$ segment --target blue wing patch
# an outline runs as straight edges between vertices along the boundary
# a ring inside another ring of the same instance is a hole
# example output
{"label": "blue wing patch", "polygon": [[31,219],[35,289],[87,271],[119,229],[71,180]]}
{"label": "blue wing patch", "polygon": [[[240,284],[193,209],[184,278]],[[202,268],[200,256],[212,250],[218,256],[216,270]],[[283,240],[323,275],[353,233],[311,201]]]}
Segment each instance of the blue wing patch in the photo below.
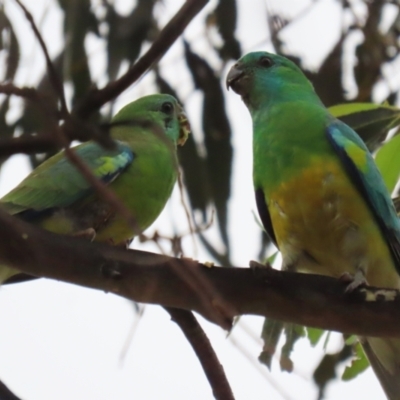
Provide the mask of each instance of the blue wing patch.
{"label": "blue wing patch", "polygon": [[394,263],[399,274],[400,274],[400,222],[398,218],[392,201],[378,169],[368,149],[360,137],[347,125],[336,120],[327,127],[326,133],[329,141],[341,160],[352,181],[366,201],[372,211],[374,216],[389,247]]}
{"label": "blue wing patch", "polygon": [[[55,209],[69,206],[93,192],[93,188],[70,161],[65,157],[63,153],[59,153],[42,164],[37,168],[11,192],[2,198],[1,202],[11,214],[17,214],[23,218],[29,220],[51,212]],[[88,142],[73,148],[76,153],[88,166],[96,177],[108,184],[117,178],[134,160],[135,156],[131,149],[123,143],[116,141],[116,148],[111,150],[105,149],[96,143]]]}

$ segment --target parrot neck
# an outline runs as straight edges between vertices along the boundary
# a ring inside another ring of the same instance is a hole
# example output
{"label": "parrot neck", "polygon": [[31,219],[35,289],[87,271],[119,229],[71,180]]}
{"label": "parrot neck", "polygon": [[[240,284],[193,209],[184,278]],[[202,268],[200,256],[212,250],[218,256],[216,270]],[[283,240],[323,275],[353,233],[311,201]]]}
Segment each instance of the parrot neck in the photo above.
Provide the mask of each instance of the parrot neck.
{"label": "parrot neck", "polygon": [[153,127],[141,126],[135,126],[133,130],[131,126],[119,126],[115,128],[111,131],[111,138],[115,140],[122,141],[128,143],[140,143],[151,143],[155,140],[160,141],[173,150],[175,146],[173,141],[165,134],[162,127],[159,127],[159,124],[155,123]]}
{"label": "parrot neck", "polygon": [[253,121],[257,120],[261,118],[265,118],[265,114],[268,114],[269,110],[273,108],[285,108],[287,103],[291,108],[296,106],[296,104],[305,103],[321,107],[325,107],[324,106],[319,98],[313,90],[307,91],[302,91],[295,85],[291,85],[289,89],[281,90],[262,90],[256,91],[255,96],[251,96],[254,100],[248,105]]}
{"label": "parrot neck", "polygon": [[284,70],[278,75],[265,74],[256,76],[252,83],[251,88],[248,94],[244,99],[252,115],[253,121],[260,114],[272,107],[283,107],[283,103],[309,102],[307,103],[323,106],[322,102],[316,93],[310,81],[301,73],[294,73],[289,70]]}

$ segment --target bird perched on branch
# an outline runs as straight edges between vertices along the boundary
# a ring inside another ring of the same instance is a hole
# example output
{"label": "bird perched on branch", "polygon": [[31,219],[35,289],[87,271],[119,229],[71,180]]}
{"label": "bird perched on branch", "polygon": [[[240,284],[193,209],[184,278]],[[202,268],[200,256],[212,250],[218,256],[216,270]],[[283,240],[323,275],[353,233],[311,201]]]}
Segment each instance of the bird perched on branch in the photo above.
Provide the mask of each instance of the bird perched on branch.
{"label": "bird perched on branch", "polygon": [[[284,57],[264,52],[254,52],[244,56],[230,69],[226,84],[241,96],[251,115],[253,123],[253,178],[258,211],[265,229],[282,254],[284,268],[339,277],[350,273],[353,277],[347,288],[350,292],[365,281],[374,286],[400,289],[400,224],[388,191],[369,151],[358,135],[347,125],[334,118],[324,106],[308,80],[296,65]],[[400,339],[368,338],[360,340],[373,368],[390,400],[400,400]]]}
{"label": "bird perched on branch", "polygon": [[[92,140],[72,148],[74,152],[89,168],[96,177],[107,185],[110,190],[119,198],[131,216],[131,220],[98,194],[63,151],[46,160],[15,188],[0,200],[0,206],[11,214],[55,233],[87,237],[92,240],[120,245],[127,242],[147,228],[160,214],[170,196],[178,175],[178,166],[176,146],[184,144],[190,131],[189,123],[182,108],[173,96],[162,94],[156,94],[141,98],[123,107],[112,119],[110,135],[115,142],[114,148],[108,150]],[[0,284],[14,275],[19,271],[0,265]]]}

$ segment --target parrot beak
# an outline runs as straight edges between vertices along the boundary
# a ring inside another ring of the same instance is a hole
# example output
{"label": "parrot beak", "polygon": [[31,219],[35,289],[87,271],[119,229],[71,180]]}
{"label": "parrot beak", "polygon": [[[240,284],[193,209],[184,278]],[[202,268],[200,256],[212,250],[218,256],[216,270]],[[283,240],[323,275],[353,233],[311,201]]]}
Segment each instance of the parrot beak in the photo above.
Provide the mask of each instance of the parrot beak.
{"label": "parrot beak", "polygon": [[191,132],[191,128],[186,114],[183,109],[179,104],[178,106],[178,119],[180,126],[179,136],[177,142],[178,145],[183,146],[185,143],[188,137]]}
{"label": "parrot beak", "polygon": [[236,93],[240,94],[240,85],[241,77],[242,79],[245,75],[244,71],[239,67],[238,63],[237,62],[230,70],[227,76],[226,81],[226,85],[227,89],[232,88]]}

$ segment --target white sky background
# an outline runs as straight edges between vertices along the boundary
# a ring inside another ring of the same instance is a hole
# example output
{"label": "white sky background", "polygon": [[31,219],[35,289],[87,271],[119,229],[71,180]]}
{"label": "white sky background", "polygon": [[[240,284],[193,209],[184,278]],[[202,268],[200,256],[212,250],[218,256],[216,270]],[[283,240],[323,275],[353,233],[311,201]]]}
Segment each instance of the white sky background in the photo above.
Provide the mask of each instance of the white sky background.
{"label": "white sky background", "polygon": [[[83,399],[87,400],[130,399],[212,399],[212,393],[195,355],[180,331],[161,307],[147,305],[143,316],[139,321],[130,302],[114,295],[48,280],[0,288],[0,379],[24,400]],[[264,318],[245,316],[228,339],[221,329],[198,317],[224,367],[237,400],[246,399],[293,400],[316,399],[317,391],[311,380],[312,373],[323,354],[322,343],[314,350],[304,338],[296,344],[293,356],[295,371],[291,374],[280,372],[278,358],[273,359],[272,374],[256,360],[262,345],[258,338]],[[237,95],[230,91],[226,96],[231,123],[234,131],[233,144],[235,151],[232,200],[230,204],[230,226],[234,264],[244,266],[256,256],[259,246],[259,232],[252,215],[255,207],[251,177],[251,122],[247,111]],[[306,54],[306,66],[316,68],[340,34],[340,8],[335,0],[321,0],[314,11],[285,31],[284,38],[290,51],[300,55]],[[44,60],[30,27],[13,0],[2,0],[17,32],[21,46],[21,64],[16,81],[18,85],[34,85],[44,69]],[[183,99],[194,129],[199,135],[201,94],[196,92],[183,62],[181,43],[176,43],[161,61],[163,75],[176,88]],[[245,52],[257,50],[271,50],[266,23],[266,3],[261,0],[240,0],[237,36]],[[39,25],[51,55],[55,56],[61,48],[62,21],[55,0],[23,0]],[[369,370],[351,382],[330,384],[325,399],[385,398],[373,372]],[[187,231],[187,223],[180,204],[179,193],[175,190],[172,200],[157,221],[146,233],[150,234],[156,229],[163,234],[173,234],[175,225],[179,232]],[[6,193],[28,173],[28,164],[24,156],[15,156],[1,169],[0,194]],[[191,24],[184,34],[195,50],[207,55],[208,60],[217,65],[218,60],[208,49],[201,22],[207,11],[203,11]],[[86,39],[93,74],[104,85],[103,75],[105,64],[101,41],[93,36]],[[148,75],[118,98],[116,109],[138,97],[153,92],[152,77]],[[283,10],[289,16],[301,11],[310,1],[270,0],[269,8]],[[183,2],[179,0],[166,0],[157,8],[166,23]],[[185,253],[206,262],[209,258],[201,248],[193,249],[191,237],[184,240]],[[123,364],[119,359],[130,330],[136,322],[136,330]],[[126,12],[133,3],[129,0],[117,0],[121,12]],[[332,352],[338,350],[339,338],[333,336],[327,350]],[[158,251],[154,245],[133,243],[136,248]],[[209,238],[217,238],[215,231],[210,231]]]}

